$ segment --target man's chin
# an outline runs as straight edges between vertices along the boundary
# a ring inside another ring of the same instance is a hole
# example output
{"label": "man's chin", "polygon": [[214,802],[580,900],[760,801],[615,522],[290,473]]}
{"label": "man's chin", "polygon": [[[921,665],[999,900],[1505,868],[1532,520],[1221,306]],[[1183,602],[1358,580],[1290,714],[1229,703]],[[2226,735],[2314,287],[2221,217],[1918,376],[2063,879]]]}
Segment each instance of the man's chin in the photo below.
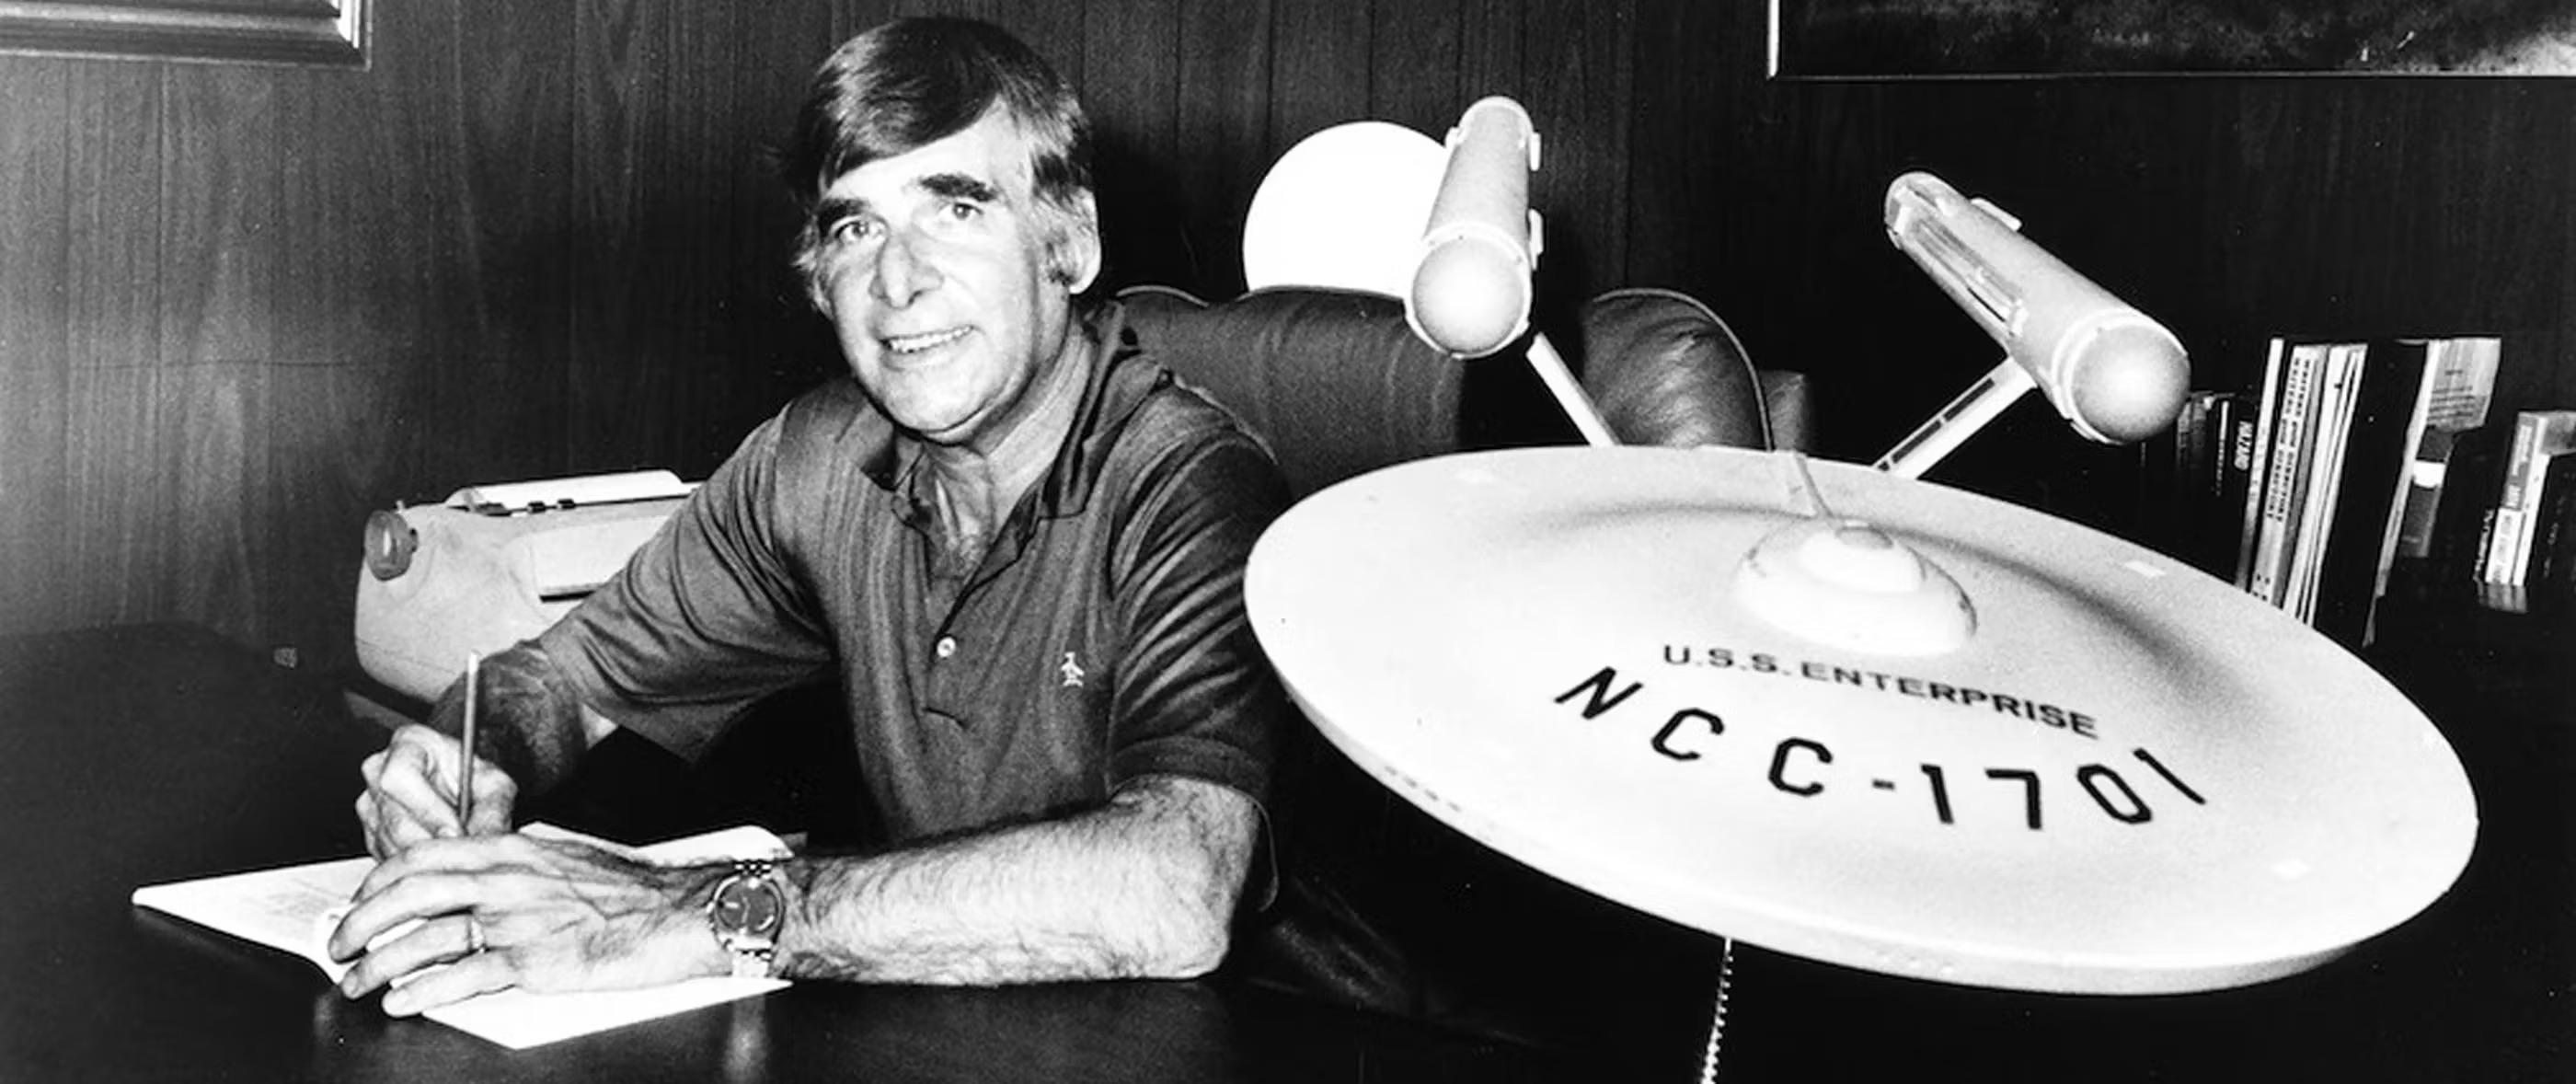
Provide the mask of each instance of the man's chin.
{"label": "man's chin", "polygon": [[928,443],[946,446],[964,445],[975,435],[981,424],[981,416],[974,411],[885,404],[888,417],[899,427],[917,439]]}
{"label": "man's chin", "polygon": [[857,382],[882,414],[903,430],[922,439],[938,443],[953,443],[963,439],[982,413],[978,399],[966,389],[946,386],[945,382],[923,378],[925,374],[880,366],[871,380],[866,372],[854,372]]}

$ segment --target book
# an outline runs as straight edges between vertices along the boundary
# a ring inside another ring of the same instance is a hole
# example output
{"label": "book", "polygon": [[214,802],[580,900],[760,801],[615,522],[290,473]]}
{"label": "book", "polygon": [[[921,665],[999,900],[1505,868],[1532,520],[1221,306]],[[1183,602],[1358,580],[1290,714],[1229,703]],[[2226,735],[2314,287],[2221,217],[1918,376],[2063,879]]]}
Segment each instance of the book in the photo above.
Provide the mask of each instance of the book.
{"label": "book", "polygon": [[2550,459],[2550,468],[2540,481],[2540,498],[2535,506],[2535,536],[2532,540],[2532,567],[2523,570],[2528,608],[2562,614],[2576,599],[2576,452]]}
{"label": "book", "polygon": [[2482,582],[2483,566],[2495,503],[2500,496],[2503,465],[2512,434],[2510,422],[2492,423],[2454,435],[2443,469],[2442,496],[2434,511],[2434,520],[2423,565],[2426,584],[2445,590],[2464,590]]}
{"label": "book", "polygon": [[[2561,472],[2561,463],[2576,458],[2576,449],[2555,451],[2543,450],[2537,452],[2522,469],[2522,488],[2516,506],[2508,509],[2500,496],[2497,514],[2498,522],[2508,523],[2518,535],[2509,552],[2500,542],[2490,560],[2509,561],[2511,566],[2500,571],[2490,568],[2491,608],[2524,613],[2545,568],[2544,550],[2551,529],[2548,484],[2549,475]],[[2510,470],[2504,486],[2513,484]]]}
{"label": "book", "polygon": [[2237,545],[2243,521],[2244,485],[2250,462],[2254,427],[2249,397],[2236,392],[2203,390],[2188,393],[2170,438],[2170,467],[2155,477],[2164,496],[2165,530],[2162,541],[2167,551],[2206,572],[2222,578],[2234,576],[2237,566]]}
{"label": "book", "polygon": [[2526,572],[2526,608],[2560,613],[2576,600],[2576,452],[2554,456],[2544,476],[2535,506],[2535,537],[2530,565]]}
{"label": "book", "polygon": [[2393,553],[2395,559],[2420,559],[2430,557],[2433,531],[2444,488],[2445,467],[2457,435],[2487,425],[2501,353],[2501,340],[2491,335],[2432,340],[2425,343],[2430,379],[2426,401],[2411,421],[2408,437],[2408,483]]}
{"label": "book", "polygon": [[2270,604],[2284,607],[2286,584],[2299,518],[2305,503],[2308,475],[2306,458],[2314,436],[2309,430],[2315,415],[2317,392],[2328,351],[2323,343],[2302,343],[2291,346],[2281,366],[2278,386],[2267,390],[2266,412],[2270,417],[2270,440],[2255,532],[2255,546],[2246,579],[2247,592]]}
{"label": "book", "polygon": [[2241,514],[2233,581],[2239,589],[2253,592],[2252,574],[2256,559],[2264,503],[2268,487],[2272,444],[2287,359],[2287,341],[2276,336],[2268,342],[2262,383],[2256,393],[2256,425],[2248,471],[2249,481]]}
{"label": "book", "polygon": [[2210,533],[2205,543],[2206,567],[2217,575],[2230,575],[2235,565],[2237,540],[2244,527],[2244,512],[2254,472],[2259,425],[2255,405],[2249,397],[2239,394],[2228,394],[2216,406],[2214,425],[2224,432],[2223,456],[2212,465],[2217,477],[2212,482],[2219,516],[2205,528]]}
{"label": "book", "polygon": [[2409,484],[2408,443],[2419,435],[2434,385],[2430,344],[2423,340],[2374,342],[2361,354],[2349,396],[2346,422],[2328,468],[2335,473],[2334,498],[2319,551],[2309,623],[2331,638],[2350,647],[2366,646],[2375,640],[2373,617],[2386,590],[2396,535],[2404,514],[2403,497]]}
{"label": "book", "polygon": [[[375,861],[364,856],[137,887],[131,903],[310,961],[336,983],[349,967],[331,959],[325,945]],[[640,989],[541,994],[513,989],[482,995],[428,1010],[427,1018],[514,1049],[523,1049],[784,988],[785,980],[711,977]],[[789,855],[787,844],[766,830],[746,825],[634,849],[547,825],[530,825],[527,834],[588,843],[646,863],[674,865]]]}
{"label": "book", "polygon": [[2512,442],[2506,460],[2483,576],[2485,582],[2508,588],[2522,586],[2530,555],[2532,535],[2525,527],[2550,457],[2576,448],[2576,410],[2523,410],[2516,415]]}
{"label": "book", "polygon": [[2185,393],[2171,427],[2139,444],[2141,456],[2141,492],[2148,495],[2153,514],[2146,519],[2152,530],[2151,545],[2188,561],[2203,512],[2193,480],[2206,452],[2203,442],[2204,413],[2214,392],[2194,390]]}
{"label": "book", "polygon": [[2281,608],[2303,621],[2313,622],[2319,595],[2319,575],[2341,492],[2342,466],[2367,349],[2366,343],[2329,343],[2314,394],[2315,403],[2301,460],[2298,498],[2282,578]]}

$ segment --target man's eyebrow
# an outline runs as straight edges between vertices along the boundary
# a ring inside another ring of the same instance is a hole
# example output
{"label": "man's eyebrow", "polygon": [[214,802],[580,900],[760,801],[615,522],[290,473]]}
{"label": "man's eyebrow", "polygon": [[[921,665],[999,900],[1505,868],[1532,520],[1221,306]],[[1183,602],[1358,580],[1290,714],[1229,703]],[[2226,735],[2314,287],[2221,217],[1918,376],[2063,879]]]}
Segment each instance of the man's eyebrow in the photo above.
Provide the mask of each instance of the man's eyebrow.
{"label": "man's eyebrow", "polygon": [[[960,199],[983,203],[1001,203],[1004,191],[992,183],[965,173],[944,172],[925,176],[913,182],[913,187],[943,199]],[[872,206],[867,199],[849,196],[826,196],[817,201],[811,218],[818,229],[826,229],[845,218],[867,212]]]}
{"label": "man's eyebrow", "polygon": [[1000,203],[1003,196],[1001,188],[987,181],[964,173],[946,172],[925,176],[915,182],[915,186],[936,196],[949,199],[960,199],[983,203]]}
{"label": "man's eyebrow", "polygon": [[836,222],[865,210],[868,206],[866,200],[842,196],[826,196],[817,202],[812,217],[815,224],[819,227],[827,228]]}

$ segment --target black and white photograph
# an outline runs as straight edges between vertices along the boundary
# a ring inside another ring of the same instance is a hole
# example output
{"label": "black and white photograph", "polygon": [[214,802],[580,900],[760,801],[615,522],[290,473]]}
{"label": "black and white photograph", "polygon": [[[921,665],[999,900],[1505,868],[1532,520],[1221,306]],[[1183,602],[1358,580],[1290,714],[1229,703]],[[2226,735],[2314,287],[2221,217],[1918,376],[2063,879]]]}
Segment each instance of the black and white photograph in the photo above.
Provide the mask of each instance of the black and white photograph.
{"label": "black and white photograph", "polygon": [[1806,1084],[1843,1081],[2559,1084],[2576,1076],[2576,136],[2576,6],[2565,0],[0,0],[0,870],[0,1082],[1116,1082],[1120,1084]]}

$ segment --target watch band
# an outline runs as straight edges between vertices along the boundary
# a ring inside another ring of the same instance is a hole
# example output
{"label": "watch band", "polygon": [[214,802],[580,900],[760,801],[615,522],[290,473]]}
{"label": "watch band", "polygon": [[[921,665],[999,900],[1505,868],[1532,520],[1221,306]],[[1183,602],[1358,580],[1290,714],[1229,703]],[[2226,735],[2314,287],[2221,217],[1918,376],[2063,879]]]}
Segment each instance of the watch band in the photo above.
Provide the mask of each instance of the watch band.
{"label": "watch band", "polygon": [[773,977],[774,963],[774,948],[737,948],[734,952],[729,976],[733,978],[767,979]]}
{"label": "watch band", "polygon": [[732,977],[770,978],[774,967],[777,936],[785,920],[785,890],[774,861],[766,859],[737,859],[732,872],[719,883],[708,904],[710,928],[719,944],[732,956]]}

